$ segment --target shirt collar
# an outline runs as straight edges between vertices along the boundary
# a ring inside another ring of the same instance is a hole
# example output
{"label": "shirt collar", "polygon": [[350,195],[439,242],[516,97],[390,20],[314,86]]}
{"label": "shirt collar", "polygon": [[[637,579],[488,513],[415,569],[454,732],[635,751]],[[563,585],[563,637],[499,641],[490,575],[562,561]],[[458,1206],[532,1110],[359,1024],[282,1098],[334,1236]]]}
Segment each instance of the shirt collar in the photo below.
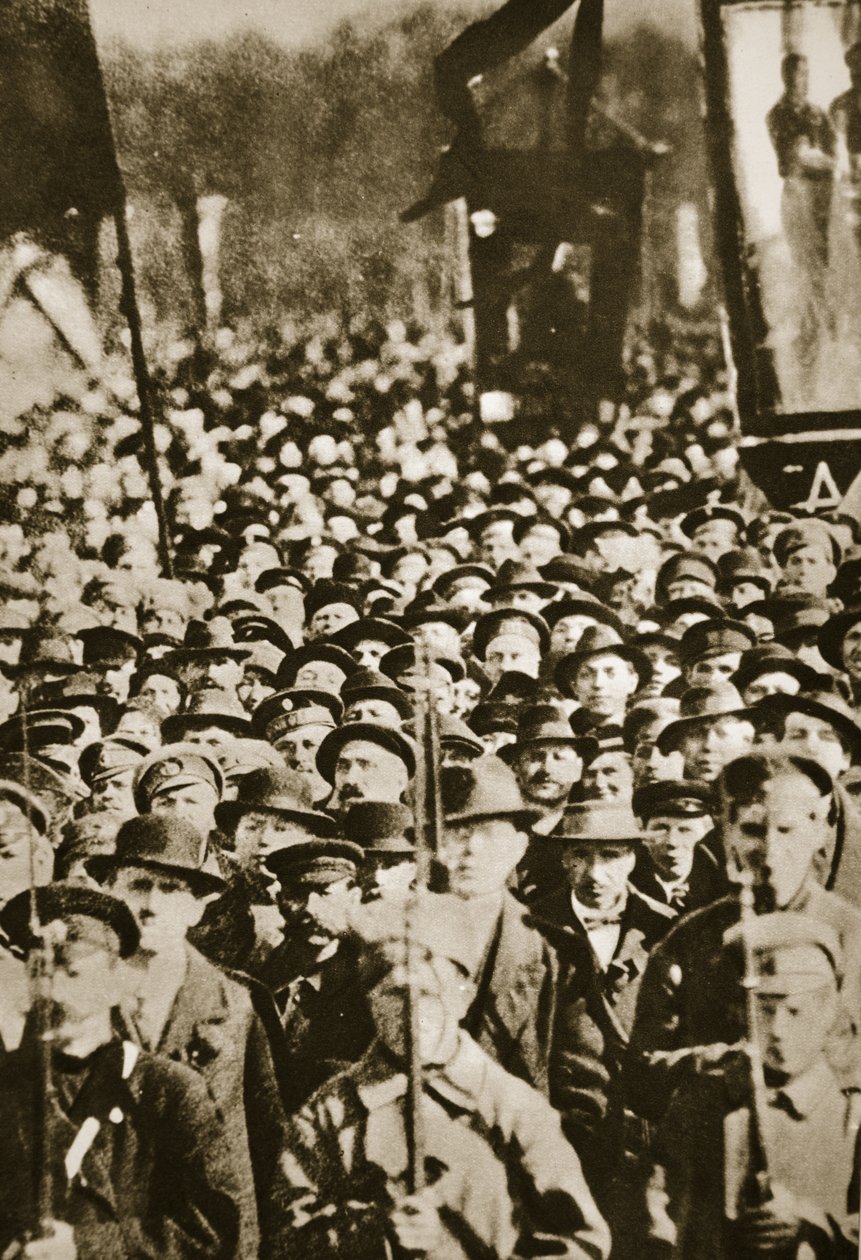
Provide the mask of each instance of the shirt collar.
{"label": "shirt collar", "polygon": [[820,1059],[813,1067],[775,1092],[788,1100],[799,1119],[805,1119],[814,1112],[822,1096],[834,1082],[833,1073],[824,1059]]}
{"label": "shirt collar", "polygon": [[[473,1111],[484,1082],[485,1062],[482,1051],[469,1037],[461,1036],[457,1050],[452,1060],[442,1068],[427,1072],[425,1076],[426,1087],[439,1097],[462,1110]],[[369,1113],[386,1106],[406,1095],[407,1077],[403,1071],[392,1071],[392,1062],[381,1045],[377,1044],[368,1059],[366,1073],[356,1087],[361,1102]]]}

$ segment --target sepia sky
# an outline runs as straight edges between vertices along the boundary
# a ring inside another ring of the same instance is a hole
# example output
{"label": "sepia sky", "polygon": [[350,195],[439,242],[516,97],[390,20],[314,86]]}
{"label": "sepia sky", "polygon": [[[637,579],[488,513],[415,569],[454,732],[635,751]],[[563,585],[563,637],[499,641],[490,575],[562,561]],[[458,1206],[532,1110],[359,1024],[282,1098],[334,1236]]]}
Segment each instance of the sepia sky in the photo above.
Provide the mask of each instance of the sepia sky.
{"label": "sepia sky", "polygon": [[[324,38],[334,22],[366,13],[378,20],[412,5],[409,0],[182,0],[89,0],[98,38],[123,37],[138,45],[153,47],[203,38],[220,38],[236,29],[251,27],[281,42],[293,44]],[[651,21],[665,22],[669,28],[695,36],[694,11],[696,0],[651,0],[647,10]],[[639,0],[610,0],[607,9],[607,28],[610,33],[630,20],[643,18],[643,7]],[[486,0],[474,0],[476,11],[488,8]],[[435,0],[440,5],[454,0]],[[465,0],[456,0],[459,8]]]}

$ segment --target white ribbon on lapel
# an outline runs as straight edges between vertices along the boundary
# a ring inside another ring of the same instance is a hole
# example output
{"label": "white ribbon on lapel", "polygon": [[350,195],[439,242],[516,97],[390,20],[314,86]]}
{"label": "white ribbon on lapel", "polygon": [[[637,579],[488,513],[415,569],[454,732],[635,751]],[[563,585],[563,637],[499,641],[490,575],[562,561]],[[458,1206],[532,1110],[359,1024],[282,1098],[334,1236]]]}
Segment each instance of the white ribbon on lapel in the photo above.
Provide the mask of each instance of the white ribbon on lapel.
{"label": "white ribbon on lapel", "polygon": [[84,1120],[65,1156],[64,1163],[68,1181],[71,1183],[80,1172],[84,1158],[91,1147],[101,1127],[99,1120],[91,1116]]}

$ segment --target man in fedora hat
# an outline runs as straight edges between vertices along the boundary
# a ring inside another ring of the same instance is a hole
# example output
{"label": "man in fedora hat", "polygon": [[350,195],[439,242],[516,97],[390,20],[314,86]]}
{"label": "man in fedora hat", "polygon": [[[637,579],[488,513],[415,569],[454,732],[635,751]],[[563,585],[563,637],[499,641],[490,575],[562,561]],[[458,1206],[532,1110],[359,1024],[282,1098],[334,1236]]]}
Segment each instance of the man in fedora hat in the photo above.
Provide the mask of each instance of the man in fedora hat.
{"label": "man in fedora hat", "polygon": [[861,701],[861,607],[857,604],[829,617],[819,629],[819,651],[826,664],[840,674],[844,674],[848,679],[856,707]]}
{"label": "man in fedora hat", "polygon": [[[629,805],[591,803],[569,806],[550,840],[559,846],[565,884],[532,905],[535,921],[544,930],[564,961],[564,1000],[559,1009],[565,1027],[563,1064],[554,1100],[562,1112],[567,1134],[580,1153],[594,1192],[617,1240],[616,1254],[637,1254],[625,1214],[630,1211],[633,1187],[632,1167],[643,1150],[643,1133],[632,1117],[626,1122],[621,1074],[639,987],[650,951],[672,923],[673,913],[637,891],[630,881],[637,858],[645,843],[641,828]],[[600,1065],[597,1079],[595,1072],[596,1051]]]}
{"label": "man in fedora hat", "polygon": [[821,679],[815,670],[797,658],[789,648],[773,642],[747,648],[742,652],[738,668],[730,679],[741,695],[746,705],[752,705],[768,696],[780,693],[795,695],[801,690],[813,690]]}
{"label": "man in fedora hat", "polygon": [[370,901],[394,891],[404,892],[412,886],[416,871],[413,812],[407,805],[372,801],[357,801],[349,808],[340,820],[342,833],[347,840],[359,846],[364,851],[364,860],[358,872],[364,900]]}
{"label": "man in fedora hat", "polygon": [[274,1187],[284,1119],[267,1036],[246,988],[212,964],[187,942],[189,931],[199,923],[208,898],[224,889],[223,879],[202,869],[202,837],[192,824],[181,818],[152,815],[129,819],[117,833],[115,853],[91,858],[87,869],[134,913],[140,939],[129,960],[129,987],[119,1007],[121,1027],[128,1038],[150,1052],[186,1063],[201,1073],[226,1123],[225,1138],[239,1186],[240,1232],[238,1255],[255,1257],[271,1235]]}
{"label": "man in fedora hat", "polygon": [[[7,1257],[55,1260],[137,1254],[176,1260],[225,1260],[236,1255],[239,1188],[228,1157],[222,1116],[204,1081],[189,1067],[152,1054],[118,1037],[112,1016],[125,988],[124,962],[137,948],[139,933],[133,915],[119,899],[80,883],[53,883],[37,890],[35,898],[39,935],[34,936],[30,891],[22,892],[0,912],[2,933],[26,956],[39,948],[50,955],[51,993],[50,1094],[45,1098],[39,1067],[44,1061],[30,1029],[21,1048],[4,1057],[0,1066],[0,1243]],[[35,1191],[48,1178],[50,1220],[39,1220],[45,1202]]]}
{"label": "man in fedora hat", "polygon": [[[467,909],[454,898],[428,893],[409,910],[409,930],[416,947],[414,960],[404,948],[408,912],[405,900],[382,899],[355,916],[351,929],[360,942],[364,976],[376,1039],[361,1060],[318,1092],[292,1119],[284,1162],[293,1228],[288,1238],[299,1256],[364,1257],[391,1250],[396,1254],[450,1257],[454,1260],[504,1260],[522,1251],[604,1260],[609,1251],[609,1232],[595,1205],[575,1156],[548,1101],[523,1081],[515,1079],[478,1045],[464,1026],[464,1016],[473,996],[477,954]],[[428,1182],[413,1194],[408,1183],[409,1118],[402,1081],[410,1052],[404,1012],[408,992],[415,1003],[419,1034],[412,1046],[413,1061],[421,1065],[416,1103],[423,1121]]]}
{"label": "man in fedora hat", "polygon": [[168,666],[176,670],[185,689],[191,693],[209,685],[235,694],[243,675],[243,663],[249,654],[247,647],[236,644],[230,622],[224,617],[216,617],[207,622],[189,621],[182,646],[167,653],[163,659]]}
{"label": "man in fedora hat", "polygon": [[652,953],[640,989],[627,1066],[629,1106],[648,1119],[661,1119],[674,1090],[698,1071],[720,1060],[727,1048],[743,1038],[738,967],[721,949],[724,933],[741,919],[741,888],[750,885],[756,914],[778,911],[808,914],[837,931],[844,952],[845,970],[842,1016],[833,1033],[831,1059],[846,1088],[856,1089],[861,1076],[858,1031],[861,985],[861,911],[838,895],[823,888],[818,878],[817,859],[828,838],[832,783],[825,769],[809,759],[764,751],[739,758],[725,767],[718,784],[720,834],[730,891],[696,913],[680,918]]}
{"label": "man in fedora hat", "polygon": [[576,737],[564,712],[555,705],[539,705],[521,710],[515,743],[510,752],[511,760],[524,800],[540,814],[532,828],[547,835],[560,817],[572,788],[579,781],[583,764]]}
{"label": "man in fedora hat", "polygon": [[526,852],[518,867],[518,882],[521,894],[528,902],[559,883],[561,876],[556,849],[546,843],[546,838],[559,821],[572,790],[579,781],[583,766],[582,740],[575,736],[563,710],[553,704],[523,706],[520,712],[515,743],[505,749],[504,759],[514,769],[523,799],[535,812]]}
{"label": "man in fedora hat", "polygon": [[554,1044],[558,975],[558,963],[550,946],[528,922],[524,910],[509,890],[510,879],[527,851],[529,829],[536,815],[524,800],[513,772],[495,756],[485,756],[467,766],[451,766],[441,771],[440,786],[444,823],[438,859],[447,889],[467,903],[481,947],[481,964],[476,980],[476,994],[468,1012],[465,1027],[478,1042],[508,1070],[548,1093]]}
{"label": "man in fedora hat", "polygon": [[617,632],[606,626],[596,626],[585,629],[575,651],[562,658],[555,670],[556,682],[563,694],[576,700],[579,707],[572,719],[572,726],[576,734],[590,734],[601,728],[623,726],[628,704],[636,691],[648,682],[651,668],[646,657],[639,649],[625,644]]}
{"label": "man in fedora hat", "polygon": [[750,751],[755,734],[754,711],[745,708],[735,687],[728,682],[710,686],[689,688],[682,696],[678,718],[662,730],[657,741],[660,752],[666,756],[673,752],[680,752],[684,760],[684,777],[702,781],[713,781],[728,762]]}
{"label": "man in fedora hat", "polygon": [[360,669],[345,682],[340,695],[344,706],[344,722],[364,721],[399,728],[412,717],[413,710],[410,698],[391,678],[375,669]]}

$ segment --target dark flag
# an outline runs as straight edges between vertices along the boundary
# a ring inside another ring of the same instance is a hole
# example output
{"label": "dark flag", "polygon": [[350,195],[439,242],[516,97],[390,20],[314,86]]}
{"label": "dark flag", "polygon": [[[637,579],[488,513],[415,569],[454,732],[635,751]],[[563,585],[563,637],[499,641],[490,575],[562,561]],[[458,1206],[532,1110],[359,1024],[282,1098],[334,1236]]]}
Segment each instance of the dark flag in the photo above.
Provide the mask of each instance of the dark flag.
{"label": "dark flag", "polygon": [[122,205],[121,185],[117,169],[106,99],[90,22],[87,0],[4,0],[0,8],[0,241],[19,231],[27,231],[48,246],[67,254],[77,269],[87,271],[86,257],[93,250],[99,220]]}

